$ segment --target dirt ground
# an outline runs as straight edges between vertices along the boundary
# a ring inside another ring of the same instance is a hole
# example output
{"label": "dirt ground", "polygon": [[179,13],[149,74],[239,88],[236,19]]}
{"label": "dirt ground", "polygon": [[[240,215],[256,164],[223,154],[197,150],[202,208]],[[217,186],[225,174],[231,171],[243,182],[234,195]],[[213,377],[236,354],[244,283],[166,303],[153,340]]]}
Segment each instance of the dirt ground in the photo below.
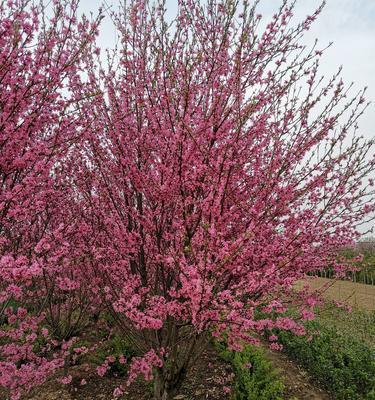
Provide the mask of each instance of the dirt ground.
{"label": "dirt ground", "polygon": [[301,288],[306,282],[311,286],[311,288],[320,292],[328,299],[343,302],[351,306],[370,311],[375,311],[375,286],[358,283],[354,283],[350,281],[334,280],[326,278],[311,278],[306,281],[298,283],[297,287]]}
{"label": "dirt ground", "polygon": [[[234,376],[230,365],[221,359],[213,348],[209,348],[190,372],[179,394],[175,396],[174,400],[229,400],[231,395],[223,389],[230,386]],[[86,370],[81,366],[75,366],[69,371],[73,377],[73,381],[68,387],[57,383],[48,383],[34,391],[26,400],[112,400],[114,388],[124,384],[124,378],[108,377],[99,378],[93,370]],[[330,396],[315,385],[304,371],[288,359],[284,354],[266,349],[267,354],[272,363],[280,372],[286,387],[285,400],[331,400]],[[121,400],[148,400],[152,399],[150,384],[143,381],[138,381],[126,388]],[[86,385],[81,385],[82,378],[86,381]],[[6,400],[6,397],[0,395],[0,400]]]}
{"label": "dirt ground", "polygon": [[[149,400],[152,398],[151,387],[148,382],[137,381],[129,387],[126,387],[124,383],[125,378],[121,379],[112,377],[105,377],[101,378],[96,375],[94,371],[86,371],[86,373],[81,366],[74,368],[71,372],[73,379],[72,384],[65,386],[54,383],[45,384],[42,388],[38,388],[34,394],[28,397],[28,400],[112,400],[114,389],[122,384],[126,390],[120,400]],[[193,368],[187,378],[179,394],[175,396],[175,400],[229,400],[231,395],[222,390],[225,386],[229,387],[234,376],[230,366],[220,358],[213,348],[209,348],[203,355],[199,361]],[[86,380],[88,384],[81,385],[82,378]]]}
{"label": "dirt ground", "polygon": [[321,389],[315,383],[304,370],[294,363],[284,354],[278,351],[272,351],[267,349],[266,352],[274,367],[280,370],[280,373],[284,381],[286,387],[285,394],[285,399],[296,400],[328,400],[333,399],[331,396]]}

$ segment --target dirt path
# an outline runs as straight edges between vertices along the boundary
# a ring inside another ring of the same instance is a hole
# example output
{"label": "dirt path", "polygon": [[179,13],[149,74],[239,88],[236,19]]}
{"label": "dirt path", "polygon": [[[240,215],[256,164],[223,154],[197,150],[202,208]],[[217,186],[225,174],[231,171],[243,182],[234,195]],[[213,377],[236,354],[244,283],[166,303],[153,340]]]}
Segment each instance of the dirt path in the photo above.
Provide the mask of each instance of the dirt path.
{"label": "dirt path", "polygon": [[358,283],[354,283],[350,281],[336,280],[325,278],[311,278],[306,281],[300,282],[295,286],[300,289],[307,282],[313,290],[317,290],[323,294],[323,296],[331,300],[343,302],[351,306],[370,311],[375,311],[375,286]]}
{"label": "dirt path", "polygon": [[285,399],[296,400],[329,400],[333,399],[331,396],[317,386],[315,382],[309,377],[308,373],[301,368],[295,363],[288,359],[286,355],[277,351],[272,351],[265,347],[265,349],[267,356],[271,361],[274,367],[280,370],[280,374],[282,377],[286,388],[285,395]]}

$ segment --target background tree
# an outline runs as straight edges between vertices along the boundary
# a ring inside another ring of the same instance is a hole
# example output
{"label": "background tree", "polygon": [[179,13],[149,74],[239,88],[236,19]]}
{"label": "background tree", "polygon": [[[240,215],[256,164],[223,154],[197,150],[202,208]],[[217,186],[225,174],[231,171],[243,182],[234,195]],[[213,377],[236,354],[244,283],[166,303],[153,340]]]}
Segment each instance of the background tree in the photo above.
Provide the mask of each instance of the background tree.
{"label": "background tree", "polygon": [[[81,322],[72,314],[86,305],[88,300],[82,298],[82,284],[67,285],[74,274],[66,256],[72,254],[74,247],[72,216],[67,207],[70,188],[65,186],[61,177],[66,174],[62,160],[73,144],[80,140],[77,103],[81,100],[74,97],[73,88],[79,83],[82,57],[94,39],[99,19],[89,23],[88,19],[77,20],[78,1],[54,1],[46,8],[42,2],[38,5],[28,0],[0,1],[0,177],[1,181],[0,206],[0,385],[10,390],[14,399],[20,398],[22,388],[26,390],[42,382],[58,368],[64,364],[64,356],[57,348],[54,356],[50,339],[56,337],[63,339],[69,338],[75,325]],[[65,332],[60,332],[64,318]]]}

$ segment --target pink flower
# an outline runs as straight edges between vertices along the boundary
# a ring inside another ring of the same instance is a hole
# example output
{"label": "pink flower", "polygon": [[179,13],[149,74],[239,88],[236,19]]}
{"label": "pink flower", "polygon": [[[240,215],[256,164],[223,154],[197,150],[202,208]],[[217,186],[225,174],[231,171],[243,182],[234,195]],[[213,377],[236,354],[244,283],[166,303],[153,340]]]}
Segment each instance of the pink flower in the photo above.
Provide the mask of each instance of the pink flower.
{"label": "pink flower", "polygon": [[126,362],[126,358],[122,355],[120,355],[119,360],[120,365],[121,364],[125,364]]}
{"label": "pink flower", "polygon": [[117,398],[123,395],[124,391],[121,385],[120,387],[116,387],[114,390],[113,395],[116,399]]}
{"label": "pink flower", "polygon": [[47,337],[49,333],[48,329],[44,328],[42,328],[41,332],[44,337]]}
{"label": "pink flower", "polygon": [[27,314],[27,310],[25,308],[19,307],[17,310],[17,315],[20,319],[24,319],[25,318]]}
{"label": "pink flower", "polygon": [[301,318],[304,320],[313,320],[314,318],[314,313],[306,309],[303,309],[301,312]]}
{"label": "pink flower", "polygon": [[59,379],[60,382],[65,385],[70,384],[72,381],[72,376],[70,375],[66,376],[65,376]]}
{"label": "pink flower", "polygon": [[29,342],[33,343],[37,338],[37,335],[34,333],[31,334],[26,336],[26,340]]}
{"label": "pink flower", "polygon": [[283,347],[281,344],[273,342],[273,343],[270,344],[269,347],[271,350],[280,351],[284,348]]}
{"label": "pink flower", "polygon": [[107,362],[106,362],[100,366],[99,365],[96,369],[98,375],[102,377],[105,375],[109,368],[109,366]]}
{"label": "pink flower", "polygon": [[115,357],[113,356],[107,356],[106,359],[107,362],[110,363],[114,363],[115,361]]}

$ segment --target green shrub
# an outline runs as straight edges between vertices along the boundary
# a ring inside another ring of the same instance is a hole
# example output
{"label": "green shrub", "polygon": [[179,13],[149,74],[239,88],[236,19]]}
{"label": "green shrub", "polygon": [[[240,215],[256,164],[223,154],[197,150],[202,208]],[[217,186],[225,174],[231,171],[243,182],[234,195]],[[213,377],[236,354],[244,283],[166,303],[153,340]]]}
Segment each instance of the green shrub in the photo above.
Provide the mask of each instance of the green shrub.
{"label": "green shrub", "polygon": [[279,336],[279,341],[283,344],[285,352],[292,358],[298,362],[319,382],[321,386],[335,395],[335,399],[340,400],[356,400],[360,399],[375,400],[375,349],[364,342],[359,341],[352,337],[340,334],[335,327],[323,325],[316,321],[313,321],[306,324],[309,332],[313,333],[312,339],[307,337],[298,337],[289,332],[281,331],[274,332]]}
{"label": "green shrub", "polygon": [[223,343],[215,343],[221,356],[227,361],[231,363],[234,371],[235,377],[234,383],[232,387],[232,395],[233,400],[283,400],[284,385],[279,376],[278,371],[273,368],[270,361],[266,357],[262,349],[254,346],[246,346],[242,352],[237,352],[229,350]]}

